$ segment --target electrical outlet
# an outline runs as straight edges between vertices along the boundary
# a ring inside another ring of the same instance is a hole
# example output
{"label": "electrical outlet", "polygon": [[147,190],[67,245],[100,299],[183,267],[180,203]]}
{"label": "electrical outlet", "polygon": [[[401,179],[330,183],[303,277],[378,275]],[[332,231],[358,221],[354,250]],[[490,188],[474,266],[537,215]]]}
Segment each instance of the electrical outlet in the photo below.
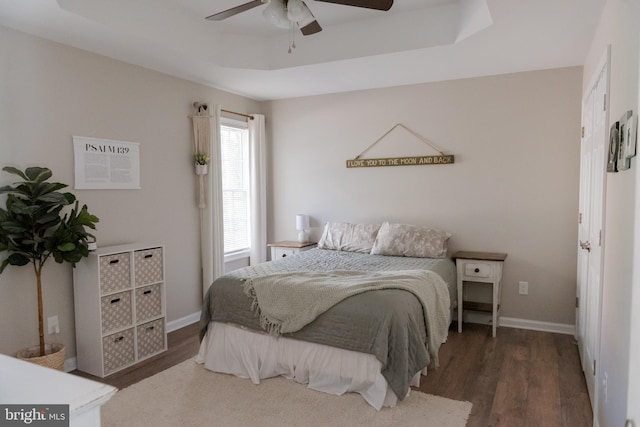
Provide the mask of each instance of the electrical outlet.
{"label": "electrical outlet", "polygon": [[56,315],[47,318],[48,333],[51,334],[55,334],[60,333],[59,322],[58,316]]}
{"label": "electrical outlet", "polygon": [[518,288],[520,296],[521,295],[528,295],[528,282],[524,281],[519,281],[519,285],[518,283],[519,288]]}

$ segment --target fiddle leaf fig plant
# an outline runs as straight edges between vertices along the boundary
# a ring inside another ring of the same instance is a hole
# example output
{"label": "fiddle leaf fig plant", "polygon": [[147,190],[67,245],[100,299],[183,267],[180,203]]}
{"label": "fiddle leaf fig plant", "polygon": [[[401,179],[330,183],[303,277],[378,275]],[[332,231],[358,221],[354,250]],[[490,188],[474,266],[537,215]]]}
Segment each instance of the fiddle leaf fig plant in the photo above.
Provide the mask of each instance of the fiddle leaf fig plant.
{"label": "fiddle leaf fig plant", "polygon": [[[18,176],[21,180],[13,185],[0,187],[0,194],[7,194],[5,209],[0,208],[0,253],[7,251],[8,255],[0,264],[0,275],[8,265],[21,266],[32,264],[36,278],[38,305],[40,357],[45,354],[41,269],[51,257],[58,263],[68,262],[73,266],[84,257],[89,256],[88,241],[96,239],[87,229],[95,229],[95,223],[100,222],[97,217],[89,213],[86,204],[80,208],[75,196],[68,192],[60,192],[68,185],[47,180],[52,177],[51,169],[40,167],[28,167],[24,172],[13,167],[3,167],[3,171]],[[73,205],[70,212],[62,213],[69,205]]]}

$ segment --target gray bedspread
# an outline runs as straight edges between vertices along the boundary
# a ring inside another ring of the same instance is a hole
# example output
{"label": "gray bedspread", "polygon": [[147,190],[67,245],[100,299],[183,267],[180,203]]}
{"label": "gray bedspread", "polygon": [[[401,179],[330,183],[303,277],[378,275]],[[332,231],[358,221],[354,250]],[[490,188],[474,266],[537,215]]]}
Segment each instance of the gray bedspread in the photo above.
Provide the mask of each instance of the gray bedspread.
{"label": "gray bedspread", "polygon": [[[314,321],[298,331],[282,335],[291,338],[374,355],[382,363],[382,374],[398,398],[402,399],[408,391],[411,378],[431,362],[426,344],[426,328],[422,305],[412,293],[397,288],[365,292],[345,299],[317,317]],[[261,332],[259,315],[252,308],[252,299],[244,294],[242,285],[247,278],[276,273],[300,271],[325,271],[342,270],[365,271],[427,270],[435,271],[448,285],[451,302],[456,301],[455,265],[451,259],[439,259],[396,257],[314,249],[293,256],[237,270],[215,280],[205,296],[200,324],[200,339],[204,337],[210,321],[233,323]]]}

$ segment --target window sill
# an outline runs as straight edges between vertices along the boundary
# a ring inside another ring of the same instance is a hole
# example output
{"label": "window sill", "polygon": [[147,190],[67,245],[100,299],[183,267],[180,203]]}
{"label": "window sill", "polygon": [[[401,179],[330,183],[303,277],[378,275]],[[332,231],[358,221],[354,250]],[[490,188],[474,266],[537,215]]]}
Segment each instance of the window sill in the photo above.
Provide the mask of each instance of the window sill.
{"label": "window sill", "polygon": [[248,258],[250,257],[250,253],[249,249],[244,251],[240,251],[227,254],[225,254],[224,258],[224,262],[228,262],[235,261],[241,259]]}

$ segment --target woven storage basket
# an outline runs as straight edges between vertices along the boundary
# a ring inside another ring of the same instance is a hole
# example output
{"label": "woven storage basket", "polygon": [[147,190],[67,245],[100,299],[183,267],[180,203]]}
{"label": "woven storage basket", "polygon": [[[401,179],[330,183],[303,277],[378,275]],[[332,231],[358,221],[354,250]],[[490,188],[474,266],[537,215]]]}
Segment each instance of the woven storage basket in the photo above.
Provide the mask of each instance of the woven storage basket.
{"label": "woven storage basket", "polygon": [[65,352],[65,348],[63,344],[45,344],[45,356],[39,356],[39,345],[34,346],[21,351],[16,354],[16,358],[27,361],[43,366],[63,371],[64,370]]}

